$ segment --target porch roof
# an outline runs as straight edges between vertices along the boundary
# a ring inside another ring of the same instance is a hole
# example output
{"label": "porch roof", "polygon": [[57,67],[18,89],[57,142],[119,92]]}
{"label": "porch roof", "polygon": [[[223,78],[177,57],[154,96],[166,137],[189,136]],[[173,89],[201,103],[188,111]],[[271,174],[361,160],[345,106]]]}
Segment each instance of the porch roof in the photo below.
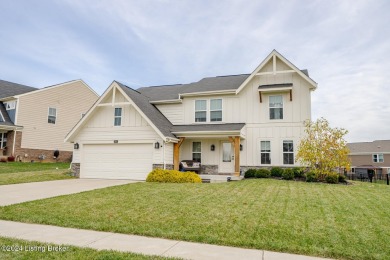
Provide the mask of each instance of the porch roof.
{"label": "porch roof", "polygon": [[174,134],[179,137],[201,136],[210,135],[217,137],[218,136],[241,135],[241,131],[244,127],[246,123],[228,123],[224,124],[198,124],[180,125],[176,125],[172,126],[171,131]]}

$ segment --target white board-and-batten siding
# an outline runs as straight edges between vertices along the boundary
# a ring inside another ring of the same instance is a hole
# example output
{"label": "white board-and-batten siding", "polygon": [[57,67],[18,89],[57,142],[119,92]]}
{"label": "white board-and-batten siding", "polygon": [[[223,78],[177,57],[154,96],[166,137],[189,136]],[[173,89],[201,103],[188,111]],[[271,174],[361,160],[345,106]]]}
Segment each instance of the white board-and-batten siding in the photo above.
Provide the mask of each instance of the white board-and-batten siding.
{"label": "white board-and-batten siding", "polygon": [[[36,149],[72,151],[73,144],[64,142],[64,138],[67,134],[80,119],[83,113],[86,113],[97,99],[97,95],[81,81],[75,81],[56,86],[50,87],[46,89],[35,91],[19,97],[17,111],[18,115],[16,124],[23,126],[21,147],[24,148]],[[48,123],[48,116],[49,108],[56,108],[57,115],[55,124]]]}

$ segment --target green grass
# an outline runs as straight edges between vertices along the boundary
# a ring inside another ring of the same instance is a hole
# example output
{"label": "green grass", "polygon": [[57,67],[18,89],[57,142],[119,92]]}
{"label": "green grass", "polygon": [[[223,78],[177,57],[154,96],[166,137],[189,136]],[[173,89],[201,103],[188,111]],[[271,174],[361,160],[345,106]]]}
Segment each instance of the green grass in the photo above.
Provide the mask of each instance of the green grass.
{"label": "green grass", "polygon": [[175,258],[170,258],[154,256],[147,256],[139,254],[119,252],[110,250],[102,250],[100,251],[92,249],[61,245],[61,252],[49,251],[49,246],[54,247],[59,245],[57,245],[39,242],[35,242],[23,240],[0,237],[0,259],[4,260],[25,259],[75,259],[127,259],[138,260],[161,259],[173,259]]}
{"label": "green grass", "polygon": [[97,190],[71,195],[8,206],[0,208],[0,218],[9,220],[124,233],[233,246],[344,259],[390,259],[390,210],[388,206],[390,199],[390,187],[383,185],[357,182],[353,185],[334,185],[263,179],[217,184],[176,184],[138,183]]}
{"label": "green grass", "polygon": [[60,169],[68,169],[70,165],[70,163],[27,163],[13,162],[10,162],[6,163],[0,163],[0,174],[12,173],[27,172],[40,171]]}
{"label": "green grass", "polygon": [[12,163],[0,163],[0,185],[4,185],[22,183],[34,182],[56,180],[68,179],[72,178],[69,173],[68,169],[69,167],[69,163],[21,163],[16,162]]}

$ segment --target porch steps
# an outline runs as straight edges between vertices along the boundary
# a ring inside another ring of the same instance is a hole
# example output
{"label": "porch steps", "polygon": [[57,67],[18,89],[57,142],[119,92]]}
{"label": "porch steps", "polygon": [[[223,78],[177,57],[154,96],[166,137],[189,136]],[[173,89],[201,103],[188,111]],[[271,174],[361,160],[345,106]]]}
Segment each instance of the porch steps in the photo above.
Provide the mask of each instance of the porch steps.
{"label": "porch steps", "polygon": [[201,178],[203,183],[214,183],[227,182],[229,177],[230,179],[230,181],[235,181],[242,180],[243,178],[243,176],[237,176],[230,174],[221,174],[215,175],[201,174],[199,175]]}

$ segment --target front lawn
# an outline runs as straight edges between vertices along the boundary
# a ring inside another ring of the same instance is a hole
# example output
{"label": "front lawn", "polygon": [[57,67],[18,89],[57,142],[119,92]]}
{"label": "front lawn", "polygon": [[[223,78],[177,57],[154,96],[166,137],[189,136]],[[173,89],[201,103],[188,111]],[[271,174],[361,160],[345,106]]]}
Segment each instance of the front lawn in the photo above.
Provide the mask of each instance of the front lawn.
{"label": "front lawn", "polygon": [[343,259],[386,259],[390,254],[388,243],[390,239],[390,208],[386,206],[390,200],[389,186],[357,182],[353,185],[335,185],[263,179],[215,184],[178,184],[138,183],[113,187],[37,201],[8,206],[0,208],[0,218],[9,220],[124,233],[216,244],[260,249]]}
{"label": "front lawn", "polygon": [[74,177],[71,177],[68,169],[69,167],[69,163],[27,163],[10,162],[6,163],[0,163],[0,185],[4,185],[22,183],[56,180],[69,179]]}
{"label": "front lawn", "polygon": [[[166,259],[175,259],[171,258],[154,256],[147,256],[139,254],[121,252],[109,250],[102,250],[100,251],[92,249],[72,246],[61,246],[61,248],[57,245],[45,243],[0,237],[0,259],[4,260],[19,259],[60,259],[129,259],[133,260]],[[53,248],[61,249],[61,252],[53,251]]]}

